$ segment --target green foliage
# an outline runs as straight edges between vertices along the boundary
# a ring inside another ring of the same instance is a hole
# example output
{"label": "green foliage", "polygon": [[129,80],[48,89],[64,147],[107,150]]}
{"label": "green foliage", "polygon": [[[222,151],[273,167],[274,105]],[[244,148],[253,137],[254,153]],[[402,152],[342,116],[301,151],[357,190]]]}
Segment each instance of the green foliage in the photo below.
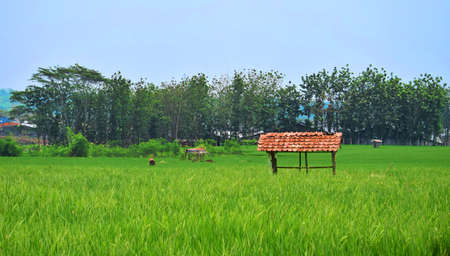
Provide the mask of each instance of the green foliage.
{"label": "green foliage", "polygon": [[55,157],[57,156],[62,157],[66,157],[71,156],[71,152],[68,146],[50,145],[41,148],[42,152],[41,151],[41,156],[50,157]]}
{"label": "green foliage", "polygon": [[[11,92],[11,100],[16,106],[10,114],[25,118],[37,125],[37,133],[50,144],[65,144],[65,126],[70,126],[75,132],[83,134],[90,143],[126,147],[160,137],[170,140],[192,140],[196,138],[217,138],[221,141],[231,138],[250,138],[261,132],[312,131],[343,132],[345,143],[367,143],[376,136],[389,143],[423,145],[436,144],[440,141],[449,142],[449,135],[440,138],[449,131],[449,90],[442,78],[424,74],[408,82],[403,82],[400,78],[385,70],[370,66],[359,74],[353,74],[348,66],[315,72],[303,76],[297,84],[283,81],[284,75],[275,70],[266,72],[254,70],[235,71],[231,78],[225,77],[209,79],[202,73],[176,81],[165,82],[159,87],[142,79],[134,83],[117,72],[107,79],[99,72],[77,65],[66,67],[40,68],[30,78],[34,84],[21,91]],[[145,145],[143,151],[153,153],[155,145]],[[205,147],[216,143],[204,142]]]}
{"label": "green foliage", "polygon": [[207,152],[213,155],[219,154],[223,154],[226,153],[223,146],[215,146],[208,144],[207,144],[206,148]]}
{"label": "green foliage", "polygon": [[105,156],[105,152],[107,148],[105,145],[101,144],[97,145],[93,143],[90,143],[89,146],[89,153],[91,157],[100,157]]}
{"label": "green foliage", "polygon": [[232,140],[226,140],[224,144],[224,148],[225,152],[232,153],[241,153],[241,147],[238,141],[236,140],[230,139]]}
{"label": "green foliage", "polygon": [[69,144],[68,147],[69,156],[82,157],[87,157],[89,153],[89,143],[88,141],[81,133],[75,134],[73,132],[68,126],[67,128],[67,136]]}
{"label": "green foliage", "polygon": [[150,141],[140,143],[138,147],[138,151],[140,155],[145,155],[156,154],[156,153],[161,151],[162,150],[162,146],[160,142],[156,140],[148,140]]}
{"label": "green foliage", "polygon": [[216,146],[216,141],[212,139],[200,139],[195,142],[195,147],[201,148],[205,148],[208,153],[213,154],[219,154],[224,153],[223,147]]}
{"label": "green foliage", "polygon": [[180,151],[180,147],[176,141],[175,141],[171,143],[169,142],[165,139],[152,139],[145,142],[143,142],[138,145],[136,149],[139,155],[144,157],[148,157],[150,155],[156,156],[159,155],[171,155],[176,156],[178,155]]}
{"label": "green foliage", "polygon": [[9,137],[5,137],[7,138],[0,138],[0,156],[19,156],[22,152],[22,148],[18,145],[16,141]]}
{"label": "green foliage", "polygon": [[257,140],[255,139],[250,139],[246,140],[241,140],[240,143],[242,145],[255,145],[257,144]]}
{"label": "green foliage", "polygon": [[108,147],[115,147],[120,146],[120,141],[118,140],[109,140],[107,144]]}
{"label": "green foliage", "polygon": [[30,144],[32,145],[27,145],[23,146],[23,154],[26,156],[34,156],[32,157],[42,156],[42,152],[41,147],[40,145],[36,145]]}
{"label": "green foliage", "polygon": [[148,141],[137,144],[133,144],[127,148],[116,146],[109,146],[90,144],[90,152],[92,157],[98,157],[102,156],[107,157],[140,157],[159,156],[177,156],[181,153],[181,148],[177,142],[169,142],[164,139],[152,139]]}
{"label": "green foliage", "polygon": [[111,147],[106,149],[105,152],[105,156],[108,157],[126,157],[130,156],[130,153],[127,148],[124,148],[117,146],[113,147]]}
{"label": "green foliage", "polygon": [[128,147],[112,146],[107,145],[90,143],[80,134],[74,134],[70,131],[68,131],[68,137],[71,141],[68,146],[57,145],[39,146],[30,145],[25,147],[25,154],[28,156],[69,156],[112,157],[147,157],[151,155],[154,156],[178,156],[182,152],[181,148],[177,142],[169,142],[165,139],[154,139],[138,144],[133,144]]}
{"label": "green foliage", "polygon": [[198,148],[205,148],[210,145],[209,143],[210,141],[202,139],[199,139],[195,141],[194,146]]}
{"label": "green foliage", "polygon": [[170,143],[168,143],[168,152],[173,156],[177,156],[181,153],[182,149],[178,142],[178,141],[174,140],[176,141],[174,141]]}

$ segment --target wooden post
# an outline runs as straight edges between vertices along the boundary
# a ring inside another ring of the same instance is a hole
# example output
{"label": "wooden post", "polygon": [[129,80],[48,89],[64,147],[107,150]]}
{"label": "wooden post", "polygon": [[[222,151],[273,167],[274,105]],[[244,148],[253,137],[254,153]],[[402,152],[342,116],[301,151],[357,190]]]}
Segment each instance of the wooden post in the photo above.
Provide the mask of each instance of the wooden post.
{"label": "wooden post", "polygon": [[301,172],[301,152],[299,152],[299,172]]}
{"label": "wooden post", "polygon": [[334,176],[336,173],[336,152],[331,152],[332,156],[332,172]]}
{"label": "wooden post", "polygon": [[277,174],[277,165],[276,152],[270,152],[272,167],[273,174]]}
{"label": "wooden post", "polygon": [[307,152],[305,152],[305,165],[306,169],[305,167],[306,171],[306,174],[308,174],[308,163],[307,156]]}

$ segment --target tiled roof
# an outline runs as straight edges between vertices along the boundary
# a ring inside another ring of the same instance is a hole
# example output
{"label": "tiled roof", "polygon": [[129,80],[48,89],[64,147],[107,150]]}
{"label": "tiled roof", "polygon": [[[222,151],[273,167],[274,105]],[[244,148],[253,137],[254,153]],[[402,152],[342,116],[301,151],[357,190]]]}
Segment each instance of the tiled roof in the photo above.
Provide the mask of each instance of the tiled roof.
{"label": "tiled roof", "polygon": [[342,135],[342,133],[329,134],[321,132],[287,132],[283,133],[272,133],[262,134],[259,139],[258,144],[258,151],[292,152],[312,152],[321,151],[330,152],[337,151],[340,146]]}
{"label": "tiled roof", "polygon": [[206,153],[206,149],[202,148],[189,148],[191,149],[186,149],[186,152],[201,152]]}

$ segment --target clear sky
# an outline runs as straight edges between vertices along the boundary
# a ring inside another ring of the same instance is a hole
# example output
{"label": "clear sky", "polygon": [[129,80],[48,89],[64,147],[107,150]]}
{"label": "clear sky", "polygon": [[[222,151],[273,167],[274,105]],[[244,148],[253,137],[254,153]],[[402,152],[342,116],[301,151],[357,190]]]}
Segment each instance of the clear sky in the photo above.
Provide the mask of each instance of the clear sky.
{"label": "clear sky", "polygon": [[406,1],[402,0],[356,1],[246,1],[242,0],[212,1],[203,0],[183,1],[162,1],[66,0],[41,1],[37,0],[1,0],[0,5],[0,88],[23,89],[30,84],[29,79],[38,67],[67,66],[76,63],[95,69],[108,76],[119,70],[128,78],[135,80],[143,77],[156,84],[202,72],[210,77],[231,74],[237,69],[254,68],[268,71],[274,69],[286,74],[286,79],[298,84],[302,75],[327,68],[349,64],[352,71],[358,73],[370,64],[387,69],[405,80],[409,80],[424,72],[443,77],[448,84],[450,77],[450,0]]}

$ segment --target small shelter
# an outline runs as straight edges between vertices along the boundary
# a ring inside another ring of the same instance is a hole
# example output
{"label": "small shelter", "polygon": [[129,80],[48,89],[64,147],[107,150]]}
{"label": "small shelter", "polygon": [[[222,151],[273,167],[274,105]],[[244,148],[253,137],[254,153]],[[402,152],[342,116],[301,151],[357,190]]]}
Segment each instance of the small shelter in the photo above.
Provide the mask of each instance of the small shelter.
{"label": "small shelter", "polygon": [[194,159],[194,160],[198,160],[202,161],[203,160],[205,155],[209,153],[203,148],[190,148],[185,150],[185,159],[186,157],[190,160],[191,160],[193,155],[195,156]]}
{"label": "small shelter", "polygon": [[[266,151],[271,159],[273,174],[276,174],[278,168],[282,168],[299,169],[297,170],[305,169],[307,174],[309,169],[320,168],[331,168],[333,175],[335,175],[336,165],[336,153],[340,147],[342,137],[342,133],[307,132],[287,132],[283,133],[269,133],[261,135],[258,142],[258,151]],[[276,154],[279,152],[299,152],[299,166],[295,167],[283,167],[277,166],[277,159]],[[310,167],[308,164],[308,152],[313,153],[331,153],[332,166],[318,166]],[[303,151],[305,155],[305,167],[302,167],[301,154]]]}
{"label": "small shelter", "polygon": [[373,147],[375,148],[379,147],[380,144],[382,144],[382,140],[378,139],[372,139],[371,142],[373,143]]}

